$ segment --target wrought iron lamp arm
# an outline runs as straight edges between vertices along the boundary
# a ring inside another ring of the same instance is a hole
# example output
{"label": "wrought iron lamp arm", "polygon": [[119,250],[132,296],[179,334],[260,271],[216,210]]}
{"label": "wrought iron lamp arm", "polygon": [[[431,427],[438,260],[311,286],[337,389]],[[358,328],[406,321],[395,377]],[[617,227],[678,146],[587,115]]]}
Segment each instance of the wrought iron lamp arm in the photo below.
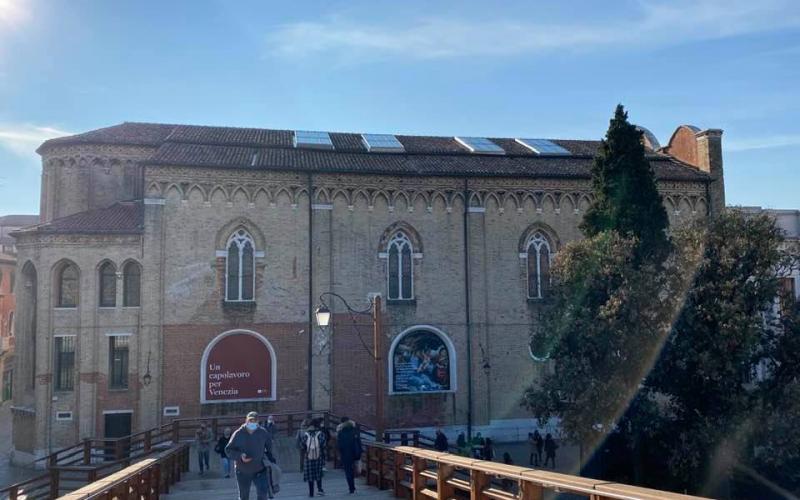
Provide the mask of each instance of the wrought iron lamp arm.
{"label": "wrought iron lamp arm", "polygon": [[345,298],[338,294],[333,292],[324,292],[320,295],[319,300],[323,306],[328,307],[323,297],[328,296],[338,298],[344,304],[350,314],[368,315],[372,315],[372,311],[373,303],[371,299],[369,302],[369,307],[364,310],[357,310],[352,308],[346,300]]}

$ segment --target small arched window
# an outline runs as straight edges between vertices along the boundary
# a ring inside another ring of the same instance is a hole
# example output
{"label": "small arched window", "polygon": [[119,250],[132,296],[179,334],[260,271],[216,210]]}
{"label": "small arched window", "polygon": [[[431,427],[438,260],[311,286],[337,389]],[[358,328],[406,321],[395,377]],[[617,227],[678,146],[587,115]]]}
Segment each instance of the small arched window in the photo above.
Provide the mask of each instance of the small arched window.
{"label": "small arched window", "polygon": [[254,267],[254,256],[255,252],[253,239],[245,229],[239,229],[229,238],[227,246],[226,273],[226,301],[253,301],[255,280]]}
{"label": "small arched window", "polygon": [[14,312],[12,310],[10,313],[9,311],[8,322],[8,332],[9,336],[14,336],[15,334],[14,316]]}
{"label": "small arched window", "polygon": [[550,267],[552,251],[551,246],[548,239],[544,233],[536,230],[527,242],[527,266],[528,290],[527,294],[529,299],[541,299],[547,296],[551,284],[550,271]]}
{"label": "small arched window", "polygon": [[107,262],[100,267],[99,294],[99,307],[116,307],[116,269],[113,263]]}
{"label": "small arched window", "polygon": [[73,308],[77,307],[79,299],[79,271],[75,264],[69,263],[63,265],[57,274],[57,307],[66,308]]}
{"label": "small arched window", "polygon": [[126,263],[123,269],[123,307],[140,307],[140,295],[141,269],[138,263],[132,261],[127,263]]}
{"label": "small arched window", "polygon": [[408,236],[402,231],[397,231],[389,241],[387,250],[388,258],[388,299],[393,300],[410,300],[414,298],[413,283],[413,248],[412,243]]}

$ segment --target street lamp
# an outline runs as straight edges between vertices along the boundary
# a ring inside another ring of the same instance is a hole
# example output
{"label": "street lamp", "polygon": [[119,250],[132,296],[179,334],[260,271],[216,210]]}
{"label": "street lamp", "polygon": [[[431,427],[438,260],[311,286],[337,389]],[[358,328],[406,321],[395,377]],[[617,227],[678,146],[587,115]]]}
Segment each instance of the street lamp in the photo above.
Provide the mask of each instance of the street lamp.
{"label": "street lamp", "polygon": [[[373,353],[371,353],[374,362],[375,376],[375,412],[376,416],[375,431],[375,438],[377,442],[382,440],[384,428],[384,368],[382,360],[383,356],[383,339],[381,305],[381,296],[376,294],[370,300],[370,306],[364,310],[353,309],[342,296],[332,292],[326,292],[321,294],[319,298],[320,304],[315,311],[315,315],[318,326],[324,330],[330,323],[332,317],[331,311],[326,304],[324,298],[326,296],[338,298],[344,304],[351,316],[360,315],[371,315],[373,326]],[[358,328],[354,321],[354,327]]]}
{"label": "street lamp", "polygon": [[331,316],[331,311],[326,305],[322,305],[316,308],[315,314],[318,325],[322,328],[326,328],[329,324]]}

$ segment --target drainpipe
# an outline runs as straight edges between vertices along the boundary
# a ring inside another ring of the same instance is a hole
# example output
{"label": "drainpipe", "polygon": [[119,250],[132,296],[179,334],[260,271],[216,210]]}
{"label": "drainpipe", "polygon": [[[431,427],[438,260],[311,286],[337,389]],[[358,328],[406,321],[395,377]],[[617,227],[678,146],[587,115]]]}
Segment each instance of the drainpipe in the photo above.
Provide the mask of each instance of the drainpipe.
{"label": "drainpipe", "polygon": [[470,312],[470,274],[469,231],[469,194],[468,179],[465,177],[464,185],[463,237],[464,245],[464,277],[465,313],[466,339],[467,339],[466,350],[468,374],[467,383],[468,399],[467,422],[467,438],[471,440],[472,434],[473,389],[472,386],[472,342]]}
{"label": "drainpipe", "polygon": [[314,307],[313,288],[313,195],[312,172],[309,172],[307,177],[308,193],[308,320],[307,324],[308,332],[308,344],[307,361],[308,365],[307,398],[307,409],[310,413],[313,409],[313,389],[312,374],[313,352],[313,309]]}

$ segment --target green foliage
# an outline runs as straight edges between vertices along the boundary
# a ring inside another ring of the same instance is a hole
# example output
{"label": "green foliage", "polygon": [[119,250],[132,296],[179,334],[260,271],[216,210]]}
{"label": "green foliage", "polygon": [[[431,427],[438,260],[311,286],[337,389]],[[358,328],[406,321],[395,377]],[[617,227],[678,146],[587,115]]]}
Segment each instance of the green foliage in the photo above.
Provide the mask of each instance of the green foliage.
{"label": "green foliage", "polygon": [[800,487],[800,364],[800,312],[785,316],[781,324],[773,313],[779,277],[787,268],[789,256],[782,249],[783,238],[771,219],[728,211],[710,222],[673,231],[674,250],[662,265],[637,262],[637,240],[606,231],[566,246],[557,257],[553,267],[555,297],[536,347],[549,350],[556,371],[525,391],[522,403],[541,419],[559,416],[565,434],[592,450],[616,425],[624,434],[635,482],[663,489],[720,494],[719,488],[734,470],[745,470],[797,492]]}
{"label": "green foliage", "polygon": [[662,199],[658,192],[653,171],[645,155],[641,132],[630,122],[622,105],[618,105],[592,170],[592,178],[595,201],[584,217],[581,228],[587,236],[593,236],[605,231],[615,230],[624,236],[638,238],[639,244],[636,253],[638,257],[655,262],[661,262],[669,252],[670,247],[666,232],[669,223]]}
{"label": "green foliage", "polygon": [[550,357],[555,361],[555,372],[545,376],[541,385],[529,388],[524,394],[522,403],[543,420],[556,415],[562,419],[562,431],[585,447],[592,447],[612,429],[637,391],[662,339],[668,331],[672,318],[673,303],[667,291],[677,284],[656,266],[638,264],[634,256],[638,241],[632,238],[625,238],[614,232],[604,232],[585,240],[568,244],[558,255],[553,270],[557,280],[553,289],[554,305],[545,320],[546,327],[535,340],[538,348],[551,347]]}
{"label": "green foliage", "polygon": [[778,275],[783,256],[779,248],[782,237],[772,220],[765,216],[747,217],[736,211],[728,211],[715,219],[705,235],[705,248],[680,314],[672,330],[659,360],[647,381],[647,390],[669,400],[669,419],[663,419],[662,435],[679,439],[682,445],[664,451],[675,487],[697,489],[717,475],[720,460],[727,461],[743,447],[759,404],[760,391],[747,389],[775,334],[774,326],[768,321],[778,288]]}

